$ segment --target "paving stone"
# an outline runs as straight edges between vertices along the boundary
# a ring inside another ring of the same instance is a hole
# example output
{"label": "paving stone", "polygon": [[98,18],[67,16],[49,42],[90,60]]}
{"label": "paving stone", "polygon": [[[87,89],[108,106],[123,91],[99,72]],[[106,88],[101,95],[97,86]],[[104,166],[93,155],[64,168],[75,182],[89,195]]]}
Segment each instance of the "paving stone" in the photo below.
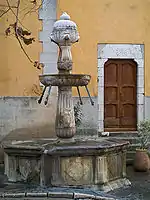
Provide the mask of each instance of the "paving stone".
{"label": "paving stone", "polygon": [[74,193],[74,199],[95,199],[95,196],[93,195],[81,193]]}
{"label": "paving stone", "polygon": [[71,198],[72,200],[73,196],[73,193],[69,192],[71,193],[67,192],[49,192],[48,195],[48,197],[59,198],[68,198],[66,199]]}

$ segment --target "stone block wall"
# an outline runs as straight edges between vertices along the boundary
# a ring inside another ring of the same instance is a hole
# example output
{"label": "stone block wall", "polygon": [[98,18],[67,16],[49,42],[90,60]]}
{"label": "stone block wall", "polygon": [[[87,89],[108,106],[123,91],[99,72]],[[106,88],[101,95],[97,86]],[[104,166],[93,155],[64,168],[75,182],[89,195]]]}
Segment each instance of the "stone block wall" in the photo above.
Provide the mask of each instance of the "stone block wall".
{"label": "stone block wall", "polygon": [[38,97],[1,97],[0,100],[0,140],[28,140],[32,138],[41,137],[54,137],[54,127],[56,108],[56,97],[52,96],[50,99],[48,106],[42,105],[37,104]]}

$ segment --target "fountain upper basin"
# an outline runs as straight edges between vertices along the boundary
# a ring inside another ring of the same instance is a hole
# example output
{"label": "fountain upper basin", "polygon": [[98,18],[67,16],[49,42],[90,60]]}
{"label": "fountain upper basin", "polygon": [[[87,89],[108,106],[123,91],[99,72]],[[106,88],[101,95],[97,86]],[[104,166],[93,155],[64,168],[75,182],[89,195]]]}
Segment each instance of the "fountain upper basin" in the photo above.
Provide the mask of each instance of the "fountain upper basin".
{"label": "fountain upper basin", "polygon": [[40,75],[39,78],[41,83],[46,86],[51,86],[49,85],[54,86],[84,86],[88,85],[89,81],[90,81],[91,77],[90,75],[82,74],[47,74],[45,75]]}

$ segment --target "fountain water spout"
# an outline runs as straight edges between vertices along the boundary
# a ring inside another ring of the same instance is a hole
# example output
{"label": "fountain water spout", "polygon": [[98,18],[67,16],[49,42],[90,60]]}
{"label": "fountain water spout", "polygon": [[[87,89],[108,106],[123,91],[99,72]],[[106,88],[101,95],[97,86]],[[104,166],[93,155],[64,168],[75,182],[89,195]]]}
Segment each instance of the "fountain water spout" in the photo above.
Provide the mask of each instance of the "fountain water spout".
{"label": "fountain water spout", "polygon": [[[50,94],[51,90],[51,86],[50,84],[46,98],[44,102],[45,105],[47,105]],[[47,87],[46,85],[43,90],[42,94],[38,101],[39,104],[41,104],[43,98]]]}
{"label": "fountain water spout", "polygon": [[85,87],[87,92],[92,106],[94,106],[94,101],[92,99],[89,91],[87,85]]}
{"label": "fountain water spout", "polygon": [[79,86],[77,86],[78,95],[79,95],[80,104],[83,105],[83,104],[80,93]]}
{"label": "fountain water spout", "polygon": [[51,86],[50,84],[48,91],[44,104],[47,105],[50,94],[51,90]]}
{"label": "fountain water spout", "polygon": [[41,96],[39,100],[38,101],[39,105],[42,101],[43,97],[46,90],[47,86],[45,86]]}

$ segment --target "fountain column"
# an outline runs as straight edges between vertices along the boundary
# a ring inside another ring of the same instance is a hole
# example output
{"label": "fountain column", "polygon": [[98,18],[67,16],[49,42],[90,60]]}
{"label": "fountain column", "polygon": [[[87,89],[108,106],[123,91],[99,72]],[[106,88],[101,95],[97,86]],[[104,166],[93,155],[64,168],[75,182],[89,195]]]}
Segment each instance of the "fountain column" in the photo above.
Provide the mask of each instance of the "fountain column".
{"label": "fountain column", "polygon": [[[57,66],[60,76],[64,74],[71,74],[72,68],[72,64],[71,45],[79,40],[79,35],[77,31],[77,27],[75,23],[74,22],[70,20],[70,16],[66,13],[63,13],[59,21],[55,22],[52,34],[51,35],[51,41],[57,44],[59,48],[59,54],[58,59]],[[65,86],[64,82],[62,87],[61,82],[59,86],[58,84],[58,99],[57,106],[56,121],[55,125],[56,133],[57,137],[62,138],[71,138],[75,135],[76,129],[75,124],[74,109],[72,95],[72,86]]]}
{"label": "fountain column", "polygon": [[72,93],[72,87],[60,87],[62,86],[58,87],[58,100],[57,105],[56,122],[56,133],[57,137],[62,138],[70,138],[74,136],[76,131],[75,125],[74,112],[73,104]]}

